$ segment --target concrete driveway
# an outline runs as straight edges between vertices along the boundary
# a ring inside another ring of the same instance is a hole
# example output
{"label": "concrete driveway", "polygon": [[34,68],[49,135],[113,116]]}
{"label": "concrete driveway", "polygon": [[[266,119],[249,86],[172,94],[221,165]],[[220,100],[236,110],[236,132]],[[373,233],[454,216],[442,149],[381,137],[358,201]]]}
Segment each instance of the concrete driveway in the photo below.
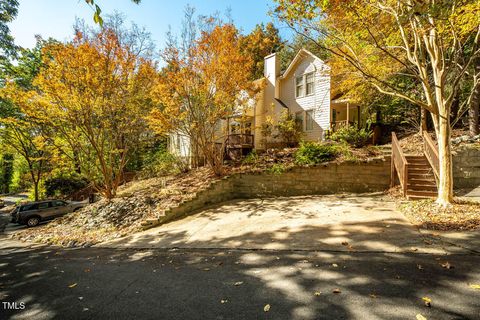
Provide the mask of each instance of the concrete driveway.
{"label": "concrete driveway", "polygon": [[219,206],[202,211],[183,219],[124,238],[101,244],[100,247],[139,248],[225,248],[279,250],[323,250],[346,251],[391,252],[414,252],[445,253],[444,248],[430,241],[405,219],[403,215],[395,209],[395,203],[380,194],[357,194],[263,199],[232,201]]}

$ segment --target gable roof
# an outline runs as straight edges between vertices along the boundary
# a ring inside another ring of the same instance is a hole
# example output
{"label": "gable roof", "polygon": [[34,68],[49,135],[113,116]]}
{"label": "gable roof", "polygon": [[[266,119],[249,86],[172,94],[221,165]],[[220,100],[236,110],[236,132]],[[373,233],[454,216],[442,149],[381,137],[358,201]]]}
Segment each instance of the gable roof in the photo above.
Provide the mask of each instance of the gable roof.
{"label": "gable roof", "polygon": [[286,78],[290,72],[294,69],[294,66],[301,60],[307,56],[309,56],[315,59],[320,61],[322,64],[326,66],[327,70],[330,70],[330,68],[325,62],[309,51],[303,48],[299,50],[299,51],[289,65],[285,71],[281,76],[282,79]]}

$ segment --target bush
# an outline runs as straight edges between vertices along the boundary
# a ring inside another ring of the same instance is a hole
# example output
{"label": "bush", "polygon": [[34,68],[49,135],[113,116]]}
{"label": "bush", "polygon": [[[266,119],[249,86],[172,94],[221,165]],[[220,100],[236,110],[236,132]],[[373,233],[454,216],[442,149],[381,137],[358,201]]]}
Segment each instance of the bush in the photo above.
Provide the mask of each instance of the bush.
{"label": "bush", "polygon": [[328,161],[335,159],[339,152],[336,145],[322,143],[308,142],[302,142],[299,148],[295,154],[295,162],[300,165],[310,165],[322,163]]}
{"label": "bush", "polygon": [[153,153],[147,154],[144,159],[143,164],[141,175],[144,177],[160,176],[164,176],[178,173],[184,170],[184,162],[173,155],[163,148]]}
{"label": "bush", "polygon": [[295,119],[294,115],[285,110],[281,113],[281,117],[276,126],[277,133],[279,134],[275,137],[280,139],[284,143],[285,143],[287,147],[293,147],[297,146],[303,135],[302,126],[298,124],[297,120]]}
{"label": "bush", "polygon": [[248,165],[252,165],[257,163],[259,159],[259,157],[256,151],[254,150],[253,150],[243,159],[242,163]]}
{"label": "bush", "polygon": [[43,185],[46,197],[58,197],[70,195],[84,188],[88,185],[88,181],[84,178],[77,175],[73,175],[69,176],[59,176],[47,179]]}
{"label": "bush", "polygon": [[335,132],[331,134],[330,139],[334,141],[341,142],[345,142],[357,148],[365,146],[369,141],[373,133],[365,129],[359,129],[353,126],[348,127],[344,127],[339,129]]}
{"label": "bush", "polygon": [[286,170],[286,169],[285,165],[281,164],[273,164],[272,166],[266,169],[266,172],[269,174],[278,175],[283,174]]}

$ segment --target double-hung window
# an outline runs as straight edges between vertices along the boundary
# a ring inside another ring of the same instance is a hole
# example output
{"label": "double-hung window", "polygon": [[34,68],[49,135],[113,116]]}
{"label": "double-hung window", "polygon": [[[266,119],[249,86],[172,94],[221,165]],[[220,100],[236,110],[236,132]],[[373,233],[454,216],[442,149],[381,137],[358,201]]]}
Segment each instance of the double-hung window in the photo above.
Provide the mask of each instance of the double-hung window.
{"label": "double-hung window", "polygon": [[311,72],[306,74],[299,76],[295,78],[295,94],[296,98],[312,95],[314,94],[315,88],[315,72]]}
{"label": "double-hung window", "polygon": [[305,75],[306,91],[306,96],[314,94],[314,72],[312,72]]}
{"label": "double-hung window", "polygon": [[295,81],[296,87],[296,97],[302,97],[304,94],[304,81],[303,76],[298,76],[300,77],[296,77]]}
{"label": "double-hung window", "polygon": [[313,130],[314,122],[314,110],[307,110],[305,114],[305,129],[306,131],[310,131]]}
{"label": "double-hung window", "polygon": [[295,121],[297,128],[303,131],[304,126],[304,122],[303,111],[300,111],[295,113]]}

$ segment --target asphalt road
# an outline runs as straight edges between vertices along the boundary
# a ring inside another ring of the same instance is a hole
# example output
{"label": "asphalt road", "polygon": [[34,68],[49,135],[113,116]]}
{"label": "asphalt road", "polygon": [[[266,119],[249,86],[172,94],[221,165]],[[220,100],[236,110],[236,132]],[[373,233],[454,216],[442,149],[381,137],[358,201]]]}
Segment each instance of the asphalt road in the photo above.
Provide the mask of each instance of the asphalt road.
{"label": "asphalt road", "polygon": [[[415,319],[418,313],[429,319],[480,319],[480,291],[469,286],[480,283],[480,255],[460,255],[440,256],[414,253],[396,254],[390,253],[239,250],[214,249],[150,250],[94,248],[80,249],[62,249],[47,247],[29,248],[3,238],[0,242],[0,319]],[[9,310],[5,302],[16,302],[17,310]],[[422,297],[431,298],[431,307],[426,306]],[[441,267],[448,262],[451,268]]]}

